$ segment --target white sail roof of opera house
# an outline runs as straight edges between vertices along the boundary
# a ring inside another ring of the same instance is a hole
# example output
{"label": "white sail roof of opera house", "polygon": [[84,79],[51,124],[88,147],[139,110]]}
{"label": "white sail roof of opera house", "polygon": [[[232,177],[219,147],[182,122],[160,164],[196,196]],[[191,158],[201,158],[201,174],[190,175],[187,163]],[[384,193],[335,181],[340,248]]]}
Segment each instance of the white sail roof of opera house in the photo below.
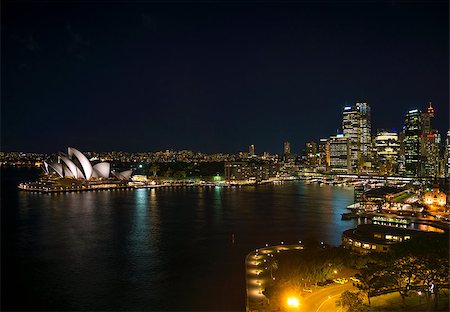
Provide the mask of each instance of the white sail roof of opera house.
{"label": "white sail roof of opera house", "polygon": [[85,155],[84,156],[81,152],[74,148],[70,147],[68,147],[68,156],[71,158],[75,158],[78,160],[82,167],[83,171],[85,175],[85,179],[89,180],[92,176],[93,168],[90,162]]}
{"label": "white sail roof of opera house", "polygon": [[[92,178],[109,178],[111,171],[111,163],[103,162],[98,163],[93,166],[85,155],[73,147],[68,147],[68,151],[67,155],[62,153],[58,156],[58,161],[55,163],[50,163],[44,162],[44,170],[48,175],[50,172],[49,168],[61,177],[90,180]],[[133,170],[128,170],[119,173],[113,172],[113,175],[120,179],[130,179]]]}

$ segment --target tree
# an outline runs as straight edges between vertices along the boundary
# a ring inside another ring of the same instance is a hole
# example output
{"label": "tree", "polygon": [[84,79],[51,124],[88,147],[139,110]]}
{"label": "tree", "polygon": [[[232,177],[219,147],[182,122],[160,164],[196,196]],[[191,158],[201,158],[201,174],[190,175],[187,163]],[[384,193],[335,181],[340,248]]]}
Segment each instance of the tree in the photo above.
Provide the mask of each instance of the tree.
{"label": "tree", "polygon": [[382,288],[382,287],[386,285],[386,272],[385,267],[380,264],[372,263],[368,263],[365,267],[361,269],[360,273],[356,274],[356,276],[361,282],[356,283],[356,287],[360,290],[366,292],[369,305],[371,304],[370,299],[373,292],[378,290]]}
{"label": "tree", "polygon": [[341,294],[340,298],[336,303],[337,307],[347,308],[347,312],[355,312],[364,311],[365,309],[363,302],[363,300],[360,292],[352,292],[347,290]]}
{"label": "tree", "polygon": [[274,279],[273,272],[273,270],[277,270],[278,268],[278,261],[274,259],[272,259],[269,264],[271,277],[272,281]]}
{"label": "tree", "polygon": [[388,268],[390,280],[392,284],[398,291],[402,299],[403,305],[406,306],[406,297],[407,297],[412,285],[417,283],[417,274],[420,269],[420,263],[417,257],[411,256],[407,256],[394,260],[391,264],[389,270]]}
{"label": "tree", "polygon": [[149,170],[153,177],[156,177],[159,170],[160,169],[158,165],[156,164],[152,164],[152,165],[149,169]]}

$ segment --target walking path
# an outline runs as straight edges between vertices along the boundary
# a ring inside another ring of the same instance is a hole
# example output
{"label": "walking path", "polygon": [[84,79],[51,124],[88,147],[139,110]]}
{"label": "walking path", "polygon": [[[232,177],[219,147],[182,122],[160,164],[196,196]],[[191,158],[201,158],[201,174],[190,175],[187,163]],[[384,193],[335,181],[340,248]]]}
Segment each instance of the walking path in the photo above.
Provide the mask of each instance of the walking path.
{"label": "walking path", "polygon": [[270,271],[270,263],[275,253],[277,253],[289,250],[298,250],[303,249],[303,245],[288,245],[280,244],[282,245],[268,246],[256,250],[249,253],[246,257],[245,264],[246,262],[246,286],[247,294],[246,311],[258,311],[267,302],[267,298],[262,293],[263,291],[270,281],[271,275],[262,273]]}

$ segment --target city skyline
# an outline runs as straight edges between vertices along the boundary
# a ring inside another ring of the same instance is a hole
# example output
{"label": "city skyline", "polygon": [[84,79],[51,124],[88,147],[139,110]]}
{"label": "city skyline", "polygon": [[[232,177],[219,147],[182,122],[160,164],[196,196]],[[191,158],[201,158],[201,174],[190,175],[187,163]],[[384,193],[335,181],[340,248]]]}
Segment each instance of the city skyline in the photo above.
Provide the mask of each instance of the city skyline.
{"label": "city skyline", "polygon": [[425,106],[430,100],[437,111],[436,126],[443,134],[448,123],[448,3],[315,4],[311,3],[217,4],[195,3],[174,5],[157,3],[133,4],[75,4],[37,3],[17,4],[9,2],[2,5],[3,32],[2,151],[21,150],[33,152],[55,152],[70,144],[84,150],[113,150],[138,151],[176,149],[189,149],[207,152],[234,152],[248,150],[249,144],[254,144],[257,152],[280,153],[283,141],[290,141],[295,152],[306,142],[335,134],[340,125],[339,119],[342,108],[360,101],[367,101],[372,107],[372,129],[396,128],[399,132],[406,111]]}

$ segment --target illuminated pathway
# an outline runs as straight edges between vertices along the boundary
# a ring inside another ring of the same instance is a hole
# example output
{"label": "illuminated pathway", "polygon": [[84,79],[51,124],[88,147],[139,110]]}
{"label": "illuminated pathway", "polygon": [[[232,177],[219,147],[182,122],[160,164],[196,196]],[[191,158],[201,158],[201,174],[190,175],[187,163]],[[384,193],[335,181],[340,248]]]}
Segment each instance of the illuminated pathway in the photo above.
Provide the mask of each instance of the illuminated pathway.
{"label": "illuminated pathway", "polygon": [[270,275],[265,274],[264,278],[262,273],[265,271],[270,270],[269,264],[272,259],[273,254],[288,250],[296,250],[303,249],[303,245],[283,245],[271,246],[267,246],[263,248],[257,249],[248,254],[246,258],[246,288],[247,292],[246,311],[259,311],[266,302],[267,304],[267,298],[262,293],[268,283],[269,283]]}
{"label": "illuminated pathway", "polygon": [[[303,249],[303,245],[283,245],[269,246],[255,250],[248,254],[246,258],[246,286],[247,292],[246,311],[259,311],[264,310],[264,306],[267,302],[267,298],[262,293],[265,288],[270,281],[270,274],[261,274],[270,270],[270,262],[274,254],[288,250],[295,250]],[[356,290],[351,281],[345,284],[334,284],[315,289],[313,293],[305,294],[300,301],[300,310],[305,311],[318,312],[339,311],[335,304],[341,293],[347,290]]]}

